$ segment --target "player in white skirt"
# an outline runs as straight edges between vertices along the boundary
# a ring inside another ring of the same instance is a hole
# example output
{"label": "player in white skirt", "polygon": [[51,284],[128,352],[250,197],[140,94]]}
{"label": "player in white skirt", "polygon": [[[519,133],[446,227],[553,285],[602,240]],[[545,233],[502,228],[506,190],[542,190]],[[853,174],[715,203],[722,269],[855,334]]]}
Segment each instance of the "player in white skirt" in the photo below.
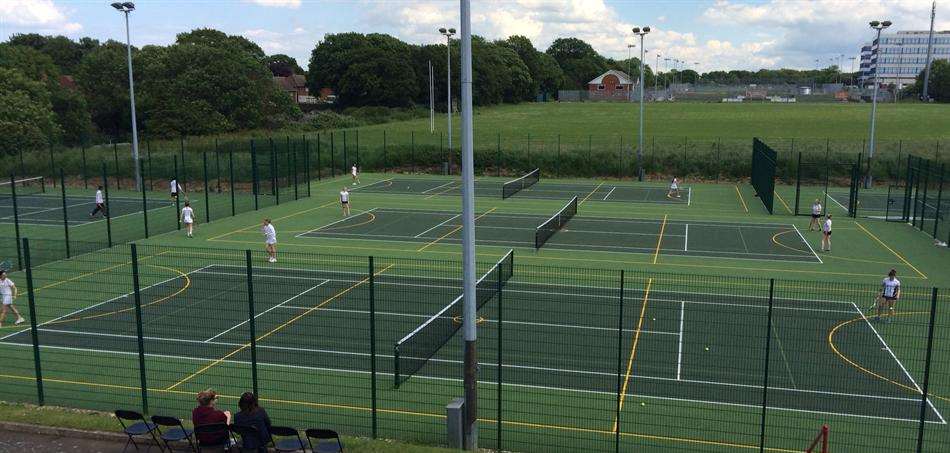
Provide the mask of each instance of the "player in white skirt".
{"label": "player in white skirt", "polygon": [[822,239],[821,250],[831,252],[832,219],[832,214],[827,214],[826,218],[822,227],[823,237]]}
{"label": "player in white skirt", "polygon": [[679,187],[679,182],[678,178],[674,177],[670,183],[669,190],[667,196],[669,198],[675,197],[676,198],[681,198]]}
{"label": "player in white skirt", "polygon": [[344,217],[350,216],[350,208],[349,199],[350,195],[345,185],[340,193],[340,200],[343,213]]}
{"label": "player in white skirt", "polygon": [[351,169],[351,173],[353,181],[353,185],[355,185],[359,184],[358,168],[355,162]]}
{"label": "player in white skirt", "polygon": [[15,322],[16,325],[23,323],[24,319],[13,304],[14,300],[17,296],[18,291],[13,281],[6,277],[6,271],[0,270],[0,297],[2,297],[2,309],[0,309],[0,328],[6,317],[8,310],[11,310],[15,314],[17,318]]}
{"label": "player in white skirt", "polygon": [[193,230],[195,221],[195,217],[194,212],[190,205],[190,202],[186,200],[185,205],[182,209],[181,214],[181,222],[185,225],[186,229],[187,237],[193,237]]}
{"label": "player in white skirt", "polygon": [[814,229],[814,231],[821,231],[820,219],[822,211],[822,206],[819,199],[815,199],[812,206],[811,219],[808,230],[811,231]]}
{"label": "player in white skirt", "polygon": [[272,223],[270,218],[265,218],[261,230],[265,238],[265,249],[268,254],[268,262],[274,263],[277,261],[276,256],[276,246],[277,240],[276,235],[276,231]]}

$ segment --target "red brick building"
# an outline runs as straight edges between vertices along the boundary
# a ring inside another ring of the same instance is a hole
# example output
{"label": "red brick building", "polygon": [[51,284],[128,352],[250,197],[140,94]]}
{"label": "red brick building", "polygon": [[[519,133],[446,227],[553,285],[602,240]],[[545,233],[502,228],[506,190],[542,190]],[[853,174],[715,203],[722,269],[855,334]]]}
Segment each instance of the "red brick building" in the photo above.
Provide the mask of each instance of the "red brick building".
{"label": "red brick building", "polygon": [[275,84],[283,91],[287,93],[295,102],[300,103],[304,102],[309,95],[309,91],[306,85],[306,80],[304,75],[294,75],[285,77],[275,76],[274,79]]}
{"label": "red brick building", "polygon": [[627,101],[631,99],[631,93],[634,87],[635,82],[629,75],[621,71],[615,70],[610,70],[588,82],[588,96],[589,100],[598,100]]}

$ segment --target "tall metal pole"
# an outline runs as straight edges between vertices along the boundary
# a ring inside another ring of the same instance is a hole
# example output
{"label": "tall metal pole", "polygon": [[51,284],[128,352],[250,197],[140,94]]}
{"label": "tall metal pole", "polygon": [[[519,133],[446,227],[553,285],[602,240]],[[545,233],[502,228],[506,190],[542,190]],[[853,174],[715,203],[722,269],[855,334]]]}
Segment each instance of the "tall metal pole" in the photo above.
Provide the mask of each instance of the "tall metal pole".
{"label": "tall metal pole", "polygon": [[659,68],[659,63],[661,55],[660,53],[655,53],[656,59],[656,72],[654,75],[654,94],[653,96],[655,102],[657,98],[658,88]]}
{"label": "tall metal pole", "polygon": [[430,133],[434,133],[435,126],[434,99],[434,88],[433,67],[430,59],[428,62],[429,78],[429,90],[430,112]]}
{"label": "tall metal pole", "polygon": [[881,64],[880,57],[880,39],[881,31],[892,24],[888,21],[881,22],[873,21],[870,24],[872,28],[876,30],[877,58],[877,62],[875,68],[873,82],[872,107],[870,117],[870,121],[868,149],[868,171],[865,180],[865,188],[870,189],[872,182],[872,175],[870,170],[875,149],[875,131],[877,99],[879,90],[878,75],[880,71]]}
{"label": "tall metal pole", "polygon": [[132,134],[132,156],[134,164],[135,186],[135,190],[141,190],[141,177],[139,156],[136,114],[134,90],[134,84],[132,64],[129,22],[129,14],[134,8],[134,4],[130,3],[121,4],[115,3],[111,5],[124,14],[125,18],[127,45],[127,63],[131,112]]}
{"label": "tall metal pole", "polygon": [[644,95],[645,71],[644,56],[645,52],[644,47],[644,35],[650,32],[650,27],[642,27],[644,28],[635,27],[632,30],[635,35],[639,35],[640,39],[639,84],[640,91],[639,108],[639,128],[637,154],[638,174],[637,172],[638,181],[643,181],[643,171],[642,152],[644,144]]}
{"label": "tall metal pole", "polygon": [[477,355],[476,342],[477,338],[476,317],[475,258],[474,181],[472,87],[471,9],[470,0],[460,0],[461,35],[460,44],[461,72],[461,106],[462,193],[463,293],[464,297],[463,326],[465,343],[464,351],[465,369],[464,373],[465,407],[464,445],[466,450],[475,451],[478,447],[477,412]]}
{"label": "tall metal pole", "polygon": [[924,72],[924,80],[921,98],[924,102],[929,102],[930,99],[928,91],[932,56],[932,47],[934,30],[934,26],[936,2],[934,1],[932,5],[930,28],[928,42],[926,62]]}

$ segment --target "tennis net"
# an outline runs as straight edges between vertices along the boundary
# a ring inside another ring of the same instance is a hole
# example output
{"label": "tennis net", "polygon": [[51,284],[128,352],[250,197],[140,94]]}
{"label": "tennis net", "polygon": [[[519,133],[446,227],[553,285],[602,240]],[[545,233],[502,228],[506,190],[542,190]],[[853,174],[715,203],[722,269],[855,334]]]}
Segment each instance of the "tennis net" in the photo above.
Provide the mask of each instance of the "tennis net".
{"label": "tennis net", "polygon": [[558,231],[571,219],[576,215],[578,207],[578,198],[575,196],[572,200],[553,216],[541,224],[536,228],[535,239],[535,248],[539,249]]}
{"label": "tennis net", "polygon": [[45,193],[45,181],[43,176],[11,180],[0,182],[0,198],[12,198],[15,193],[18,196],[41,193]]}
{"label": "tennis net", "polygon": [[522,190],[531,187],[540,181],[540,169],[536,168],[522,177],[516,179],[505,183],[502,188],[502,196],[504,200],[514,195]]}
{"label": "tennis net", "polygon": [[[452,337],[462,324],[463,304],[464,295],[460,295],[451,302],[404,337],[394,344],[394,370],[395,386],[397,387],[419,371]],[[479,310],[497,294],[513,274],[513,251],[510,251],[476,282],[476,305]]]}

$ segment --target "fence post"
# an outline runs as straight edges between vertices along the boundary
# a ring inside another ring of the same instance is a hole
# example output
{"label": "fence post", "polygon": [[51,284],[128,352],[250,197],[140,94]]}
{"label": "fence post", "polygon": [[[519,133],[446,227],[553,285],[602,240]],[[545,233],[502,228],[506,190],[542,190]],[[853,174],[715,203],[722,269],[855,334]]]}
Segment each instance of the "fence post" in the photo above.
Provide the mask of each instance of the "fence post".
{"label": "fence post", "polygon": [[[254,209],[256,212],[259,208],[258,191],[259,193],[259,178],[257,164],[256,144],[253,138],[250,142],[251,160],[252,191],[254,202]],[[232,185],[233,183],[233,164],[232,166]]]}
{"label": "fence post", "polygon": [[206,223],[210,223],[210,208],[209,193],[210,187],[208,175],[207,151],[202,152],[204,187],[205,216]]}
{"label": "fence post", "polygon": [[218,145],[218,137],[215,137],[214,142],[215,169],[216,183],[216,189],[217,193],[221,193],[221,180],[220,157],[220,153]]}
{"label": "fence post", "polygon": [[945,164],[941,163],[939,172],[940,178],[938,188],[937,199],[934,217],[934,225],[932,237],[938,238],[938,227],[941,220],[947,221],[944,219],[942,219],[941,211],[942,197],[942,192],[946,176],[945,169]]}
{"label": "fence post", "polygon": [[503,275],[501,267],[496,270],[497,280],[497,341],[496,394],[496,431],[496,451],[502,451],[502,434],[503,428],[502,424],[503,416],[503,375],[502,371],[503,361],[503,296],[502,292],[503,284]]}
{"label": "fence post", "polygon": [[39,343],[35,304],[35,291],[32,273],[32,268],[30,254],[29,241],[27,237],[22,240],[24,256],[28,295],[28,306],[30,322],[31,337],[34,359],[35,377],[37,388],[37,400],[39,406],[43,406],[45,401]]}
{"label": "fence post", "polygon": [[359,135],[359,131],[358,129],[354,131],[355,137],[355,156],[354,165],[359,165],[362,169],[362,165],[360,162],[360,158]]}
{"label": "fence post", "polygon": [[623,354],[624,350],[623,339],[624,315],[624,300],[625,272],[622,268],[620,271],[619,290],[619,309],[617,339],[617,391],[615,413],[616,424],[615,435],[615,452],[619,453],[620,449],[621,418],[623,385]]}
{"label": "fence post", "polygon": [[[142,200],[143,223],[145,236],[146,239],[149,238],[148,215],[148,210],[146,193],[145,184],[143,183],[140,188],[141,192]],[[140,168],[140,173],[142,176],[144,182],[144,168]]]}
{"label": "fence post", "polygon": [[148,403],[144,345],[143,334],[143,325],[141,305],[141,297],[139,271],[136,243],[130,244],[131,250],[131,254],[133,281],[134,304],[136,325],[136,329],[140,378],[140,384],[143,412],[147,414],[149,412]]}
{"label": "fence post", "polygon": [[275,204],[280,205],[279,175],[279,163],[277,155],[279,151],[275,149],[273,137],[269,137],[269,157],[270,171],[271,193],[275,198]]}
{"label": "fence post", "polygon": [[[88,189],[88,178],[86,156],[86,152],[85,145],[81,145],[81,168],[84,185],[84,189]],[[21,173],[22,171],[22,149],[20,150],[21,162]]]}
{"label": "fence post", "polygon": [[556,177],[560,178],[560,171],[561,149],[561,136],[559,133],[557,136],[557,143],[556,166]]}
{"label": "fence post", "polygon": [[182,185],[179,179],[179,173],[178,156],[174,156],[174,169],[175,193],[176,194],[175,199],[176,211],[174,214],[176,218],[177,229],[180,230],[181,228],[181,220],[179,214],[181,211],[180,200],[182,195],[181,190]]}
{"label": "fence post", "polygon": [[70,258],[71,254],[70,248],[69,229],[68,207],[66,199],[65,182],[64,172],[63,168],[60,168],[60,177],[61,195],[63,214],[64,237],[66,258]]}
{"label": "fence post", "polygon": [[17,246],[17,252],[18,268],[23,268],[23,252],[21,246],[21,236],[18,217],[18,206],[15,179],[15,174],[11,173],[10,177],[11,195],[11,199],[13,211],[15,235]]}
{"label": "fence post", "polygon": [[228,164],[229,170],[229,187],[231,203],[231,213],[232,217],[236,215],[235,198],[235,183],[234,176],[233,153],[233,149],[229,149],[228,153],[229,155],[229,160]]}
{"label": "fence post", "polygon": [[387,131],[383,129],[382,134],[382,147],[383,157],[382,164],[384,171],[387,171],[389,167],[388,165],[387,142]]}
{"label": "fence post", "polygon": [[[294,199],[299,201],[299,179],[298,152],[297,147],[295,144],[292,159],[292,164],[293,166],[292,175],[294,187]],[[306,150],[306,142],[304,138],[303,141],[304,147]]]}
{"label": "fence post", "polygon": [[331,130],[330,137],[330,159],[331,177],[336,178],[335,157],[335,149],[334,134]]}
{"label": "fence post", "polygon": [[316,161],[317,177],[318,181],[322,180],[321,155],[321,137],[318,132],[316,139],[316,156],[317,160]]}
{"label": "fence post", "polygon": [[769,280],[769,294],[767,318],[767,324],[765,348],[763,388],[760,436],[759,452],[764,452],[764,446],[766,427],[766,417],[768,404],[767,400],[769,383],[769,372],[770,350],[774,302],[774,278]]}
{"label": "fence post", "polygon": [[[114,177],[116,181],[116,189],[121,189],[120,184],[120,179],[117,148],[117,143],[113,140],[114,162]],[[52,162],[52,153],[51,155],[51,164]]]}
{"label": "fence post", "polygon": [[[150,140],[146,140],[146,147],[148,171],[149,190],[152,191],[154,190],[154,176],[152,162],[151,151]],[[143,172],[144,174],[144,167]]]}
{"label": "fence post", "polygon": [[496,176],[499,177],[501,176],[502,159],[501,148],[501,140],[500,133],[497,133],[496,138]]}
{"label": "fence post", "polygon": [[377,438],[377,375],[376,338],[375,315],[375,279],[374,260],[373,256],[368,256],[368,265],[370,321],[370,360],[371,376],[372,438]]}
{"label": "fence post", "polygon": [[937,306],[938,289],[933,286],[929,325],[923,385],[921,399],[920,421],[918,426],[917,453],[922,453],[924,430],[926,419],[926,414],[928,405],[929,387],[929,381],[931,369],[935,321]]}
{"label": "fence post", "polygon": [[187,171],[184,151],[185,147],[184,140],[184,134],[180,138],[180,147],[179,151],[181,164],[182,166],[182,170],[181,175],[182,179],[187,179]]}
{"label": "fence post", "polygon": [[102,172],[102,184],[105,192],[106,208],[104,214],[106,219],[107,233],[107,242],[110,249],[113,245],[112,240],[110,202],[106,163],[102,162],[101,168]]}
{"label": "fence post", "polygon": [[590,166],[592,163],[592,134],[589,134],[588,139],[588,150],[587,162],[591,171],[591,177],[595,176],[596,175],[596,171],[595,171],[593,166]]}
{"label": "fence post", "polygon": [[259,396],[258,375],[256,341],[255,310],[254,305],[253,275],[252,256],[250,250],[245,250],[248,299],[248,321],[250,340],[250,346],[252,373],[252,384],[253,392]]}
{"label": "fence post", "polygon": [[347,135],[347,131],[343,129],[342,133],[343,147],[343,167],[344,175],[347,170],[349,166],[348,156]]}
{"label": "fence post", "polygon": [[415,160],[414,158],[415,150],[414,131],[410,131],[410,153],[411,169],[411,173],[415,173]]}

